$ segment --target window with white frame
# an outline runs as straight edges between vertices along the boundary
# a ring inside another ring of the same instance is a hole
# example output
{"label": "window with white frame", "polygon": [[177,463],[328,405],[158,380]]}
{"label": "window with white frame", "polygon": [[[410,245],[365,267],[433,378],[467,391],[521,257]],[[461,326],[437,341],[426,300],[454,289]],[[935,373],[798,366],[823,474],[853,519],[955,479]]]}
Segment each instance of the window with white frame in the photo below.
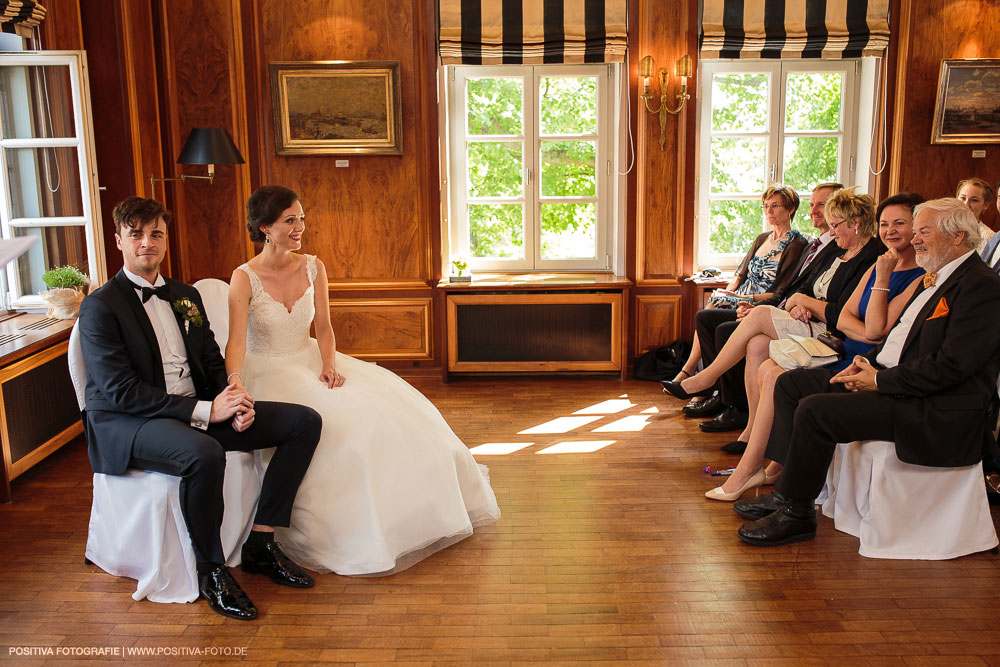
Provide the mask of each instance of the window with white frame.
{"label": "window with white frame", "polygon": [[603,270],[612,268],[614,225],[614,145],[612,114],[615,65],[484,66],[447,66],[449,140],[448,159],[449,200],[448,256],[465,259],[472,270],[515,271],[548,270]]}
{"label": "window with white frame", "polygon": [[[699,138],[698,216],[696,225],[697,263],[701,266],[735,267],[750,247],[754,238],[768,227],[761,211],[760,196],[769,184],[780,182],[793,187],[805,203],[813,187],[824,182],[855,183],[858,60],[828,61],[791,60],[781,61],[707,61],[702,62]],[[792,223],[794,228],[812,236],[813,229],[805,208],[801,205]]]}
{"label": "window with white frame", "polygon": [[0,233],[3,239],[34,236],[40,240],[25,255],[7,265],[5,273],[4,307],[36,307],[42,304],[36,293],[47,289],[40,276],[54,266],[73,265],[89,275],[93,282],[103,281],[104,272],[100,225],[85,56],[83,52],[49,52],[45,53],[0,53]]}

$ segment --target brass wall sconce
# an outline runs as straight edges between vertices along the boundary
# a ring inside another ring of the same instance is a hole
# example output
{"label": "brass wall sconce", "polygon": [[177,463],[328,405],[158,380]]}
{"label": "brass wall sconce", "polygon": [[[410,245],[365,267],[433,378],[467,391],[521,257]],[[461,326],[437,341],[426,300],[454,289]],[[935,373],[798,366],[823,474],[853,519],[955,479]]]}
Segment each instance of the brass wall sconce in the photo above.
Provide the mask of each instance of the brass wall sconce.
{"label": "brass wall sconce", "polygon": [[678,114],[690,97],[687,91],[687,79],[692,73],[692,60],[690,56],[685,54],[676,61],[676,76],[680,77],[681,87],[680,92],[675,95],[678,102],[676,109],[670,109],[667,104],[667,84],[668,74],[666,68],[660,68],[658,74],[660,81],[660,106],[655,110],[650,105],[650,86],[649,79],[653,76],[655,65],[653,57],[648,55],[642,58],[639,63],[639,75],[643,80],[643,92],[641,96],[649,113],[659,114],[660,134],[660,144],[661,150],[665,150],[665,136],[666,114]]}
{"label": "brass wall sconce", "polygon": [[155,181],[182,181],[192,179],[201,179],[214,182],[214,168],[216,164],[244,164],[245,160],[240,153],[227,130],[223,128],[192,128],[177,160],[177,164],[207,164],[207,175],[203,176],[199,175],[182,174],[179,178],[156,178],[152,174],[150,178],[151,190],[151,196],[155,198]]}

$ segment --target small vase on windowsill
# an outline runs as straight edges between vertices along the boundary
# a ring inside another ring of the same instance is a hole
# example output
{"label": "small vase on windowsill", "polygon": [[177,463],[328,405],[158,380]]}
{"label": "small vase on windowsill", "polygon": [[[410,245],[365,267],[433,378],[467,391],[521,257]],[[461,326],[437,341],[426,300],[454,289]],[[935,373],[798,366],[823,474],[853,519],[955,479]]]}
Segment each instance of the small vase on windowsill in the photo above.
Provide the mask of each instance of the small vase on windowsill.
{"label": "small vase on windowsill", "polygon": [[463,259],[459,258],[451,261],[451,264],[455,271],[455,274],[449,276],[449,282],[452,283],[471,282],[472,278],[471,274],[467,275],[462,275],[468,267],[468,263]]}
{"label": "small vase on windowsill", "polygon": [[64,266],[51,269],[42,275],[42,280],[49,289],[39,293],[39,297],[48,305],[46,316],[58,319],[75,319],[78,315],[80,304],[85,296],[84,289],[89,283],[89,278],[73,266]]}
{"label": "small vase on windowsill", "polygon": [[472,281],[472,277],[470,273],[470,275],[449,275],[449,283],[468,283]]}

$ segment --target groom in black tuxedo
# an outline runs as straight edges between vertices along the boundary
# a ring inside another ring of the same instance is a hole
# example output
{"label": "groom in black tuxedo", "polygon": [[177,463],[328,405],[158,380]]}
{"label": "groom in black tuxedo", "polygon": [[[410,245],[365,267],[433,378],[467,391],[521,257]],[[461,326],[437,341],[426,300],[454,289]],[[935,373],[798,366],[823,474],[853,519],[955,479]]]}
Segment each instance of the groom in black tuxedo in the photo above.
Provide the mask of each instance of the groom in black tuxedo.
{"label": "groom in black tuxedo", "polygon": [[117,244],[124,256],[124,267],[112,280],[88,296],[81,305],[79,323],[82,349],[87,368],[85,428],[93,471],[117,476],[130,467],[180,476],[180,502],[196,556],[201,594],[218,614],[245,620],[257,617],[257,610],[227,569],[219,532],[223,515],[223,482],[227,451],[251,451],[267,447],[277,447],[264,477],[254,527],[242,551],[242,569],[266,574],[281,585],[311,587],[314,580],[283,554],[273,539],[274,526],[288,526],[294,498],[320,437],[321,417],[311,408],[291,404],[254,401],[248,393],[227,382],[224,361],[208,323],[199,293],[192,287],[158,274],[165,254],[169,214],[156,200],[130,197],[113,209]]}

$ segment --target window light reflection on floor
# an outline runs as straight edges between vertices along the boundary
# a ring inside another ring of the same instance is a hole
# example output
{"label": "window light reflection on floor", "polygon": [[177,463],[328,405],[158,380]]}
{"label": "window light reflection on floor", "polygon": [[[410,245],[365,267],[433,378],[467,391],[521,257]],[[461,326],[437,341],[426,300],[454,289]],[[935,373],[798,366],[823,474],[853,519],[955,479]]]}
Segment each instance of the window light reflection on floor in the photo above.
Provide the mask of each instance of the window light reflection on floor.
{"label": "window light reflection on floor", "polygon": [[533,445],[533,442],[512,442],[510,443],[487,443],[471,448],[470,452],[474,455],[504,455],[512,453]]}
{"label": "window light reflection on floor", "polygon": [[641,410],[642,414],[655,414],[659,413],[659,411],[657,407],[653,406],[644,410]]}
{"label": "window light reflection on floor", "polygon": [[518,432],[518,434],[549,434],[566,433],[600,419],[600,416],[582,416],[578,417],[563,417],[557,418],[536,426]]}
{"label": "window light reflection on floor", "polygon": [[630,415],[596,428],[593,432],[635,432],[643,430],[648,424],[647,420],[650,415]]}
{"label": "window light reflection on floor", "polygon": [[536,454],[578,453],[587,453],[596,451],[615,443],[615,440],[608,440],[604,441],[566,441],[560,442],[538,451]]}
{"label": "window light reflection on floor", "polygon": [[596,414],[600,415],[607,414],[615,414],[637,405],[626,399],[613,399],[604,401],[577,411],[572,414],[579,415]]}

